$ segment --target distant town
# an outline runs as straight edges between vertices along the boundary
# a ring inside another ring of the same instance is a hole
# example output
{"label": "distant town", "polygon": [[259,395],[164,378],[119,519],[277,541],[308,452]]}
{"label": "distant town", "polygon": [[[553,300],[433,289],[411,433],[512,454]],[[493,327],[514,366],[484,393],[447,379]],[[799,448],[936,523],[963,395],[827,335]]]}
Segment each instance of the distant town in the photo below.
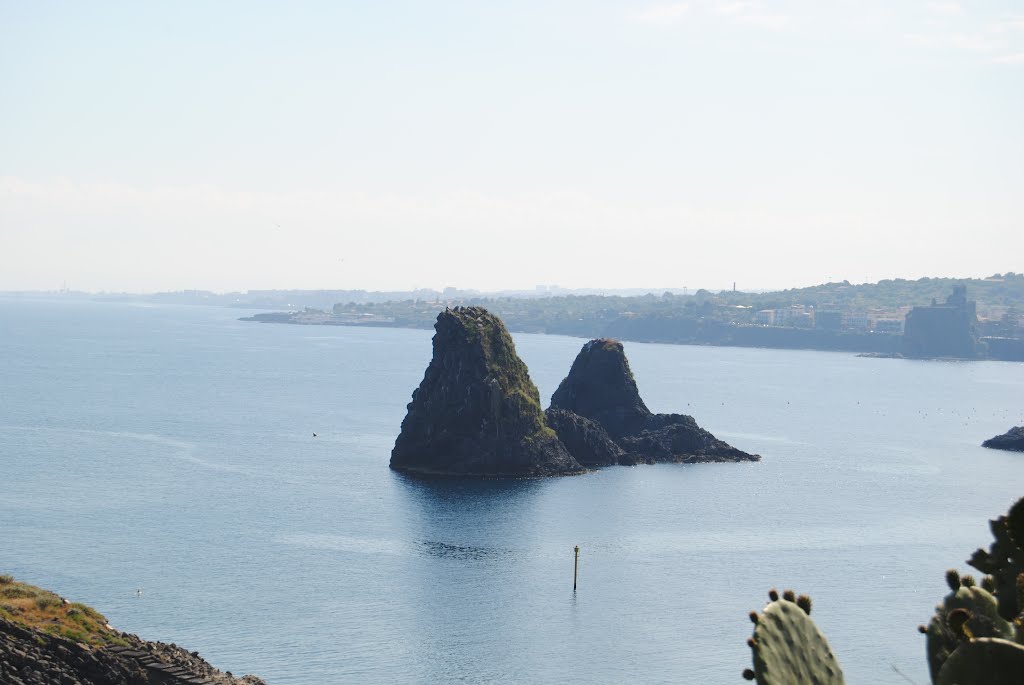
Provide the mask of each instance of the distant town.
{"label": "distant town", "polygon": [[1024,275],[1010,272],[981,279],[925,278],[914,280],[895,279],[866,284],[834,283],[773,292],[758,292],[669,289],[660,292],[630,291],[567,290],[554,286],[539,286],[533,290],[489,293],[452,288],[388,292],[353,290],[261,290],[221,294],[203,291],[186,291],[145,295],[89,295],[64,291],[62,296],[275,310],[243,318],[249,321],[294,324],[431,328],[440,310],[461,305],[483,306],[501,317],[511,331],[568,335],[587,338],[606,337],[645,342],[850,351],[877,356],[1024,361]]}
{"label": "distant town", "polygon": [[629,297],[614,295],[567,295],[532,297],[466,296],[456,290],[382,302],[339,301],[329,308],[308,307],[291,311],[257,314],[244,320],[273,323],[430,328],[441,309],[461,305],[482,305],[500,316],[511,331],[560,334],[582,337],[608,337],[645,342],[853,351],[873,356],[1024,361],[1024,276],[1009,272],[984,279],[923,279],[916,281],[893,280],[872,284],[831,283],[809,288],[766,293],[699,290],[691,295],[669,291]]}

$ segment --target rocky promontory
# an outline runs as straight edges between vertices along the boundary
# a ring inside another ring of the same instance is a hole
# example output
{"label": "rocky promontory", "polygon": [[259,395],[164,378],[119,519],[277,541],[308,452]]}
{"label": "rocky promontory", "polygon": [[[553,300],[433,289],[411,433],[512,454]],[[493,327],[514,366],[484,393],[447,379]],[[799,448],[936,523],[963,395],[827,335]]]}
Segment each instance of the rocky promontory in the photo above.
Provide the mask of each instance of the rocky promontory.
{"label": "rocky promontory", "polygon": [[981,446],[996,449],[1024,452],[1024,426],[1018,426],[1012,428],[1004,434],[994,437],[983,442]]}
{"label": "rocky promontory", "polygon": [[676,414],[653,414],[641,398],[621,342],[608,339],[595,339],[585,344],[573,363],[569,373],[554,393],[547,413],[549,421],[576,460],[585,465],[673,462],[687,463],[700,462],[756,461],[761,458],[734,448],[700,427],[691,416]]}
{"label": "rocky promontory", "polygon": [[522,477],[573,474],[586,470],[570,454],[546,421],[537,389],[529,376],[526,366],[518,356],[511,337],[499,319],[481,307],[457,307],[438,314],[433,341],[433,356],[420,385],[414,392],[391,456],[391,469],[428,475],[513,476]]}
{"label": "rocky promontory", "polygon": [[132,634],[121,632],[110,626],[102,615],[84,604],[70,602],[53,593],[3,575],[0,579],[0,682],[4,685],[266,685],[262,679],[249,675],[237,678],[230,673],[217,670],[198,655],[175,645],[145,641]]}

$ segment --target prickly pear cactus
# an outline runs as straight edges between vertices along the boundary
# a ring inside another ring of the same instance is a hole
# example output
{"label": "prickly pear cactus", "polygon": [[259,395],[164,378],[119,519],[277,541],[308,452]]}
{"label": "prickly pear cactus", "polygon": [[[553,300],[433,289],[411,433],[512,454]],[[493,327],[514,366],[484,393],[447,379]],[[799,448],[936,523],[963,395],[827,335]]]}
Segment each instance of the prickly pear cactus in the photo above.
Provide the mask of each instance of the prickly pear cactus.
{"label": "prickly pear cactus", "polygon": [[947,659],[934,682],[938,685],[1020,685],[1024,680],[1024,647],[1009,641],[995,638],[977,638],[961,644]]}
{"label": "prickly pear cactus", "polygon": [[751,620],[755,622],[754,635],[747,643],[752,648],[754,669],[744,671],[744,675],[749,681],[755,678],[760,685],[844,685],[842,671],[830,648],[828,641],[809,617],[811,600],[802,594],[795,602],[793,592],[787,591],[781,600],[773,589],[769,594],[771,601],[761,614],[751,612]]}
{"label": "prickly pear cactus", "polygon": [[1008,515],[990,521],[990,527],[995,539],[988,551],[978,548],[967,563],[981,571],[993,576],[995,584],[995,594],[998,599],[999,613],[1004,619],[1013,620],[1024,611],[1024,607],[1018,594],[1018,579],[1024,572],[1024,498],[1020,498],[1011,508]]}
{"label": "prickly pear cactus", "polygon": [[953,568],[946,573],[946,579],[952,591],[937,608],[926,630],[929,668],[933,682],[938,682],[938,676],[944,664],[958,647],[976,638],[999,638],[1013,641],[1015,637],[1015,626],[1000,616],[996,599],[987,590],[976,586],[970,575],[962,577]]}

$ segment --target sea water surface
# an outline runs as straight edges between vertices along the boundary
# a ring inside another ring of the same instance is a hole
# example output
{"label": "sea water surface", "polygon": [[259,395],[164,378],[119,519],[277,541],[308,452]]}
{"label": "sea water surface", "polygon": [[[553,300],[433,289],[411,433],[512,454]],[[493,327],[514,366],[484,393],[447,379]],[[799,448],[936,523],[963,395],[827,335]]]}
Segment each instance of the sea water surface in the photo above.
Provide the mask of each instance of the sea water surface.
{"label": "sea water surface", "polygon": [[[1024,422],[1024,364],[932,362],[858,358],[847,353],[625,344],[642,394],[653,411],[691,413],[701,425],[740,448],[763,455],[762,463],[612,467],[579,477],[516,481],[419,480],[391,472],[387,460],[410,397],[431,357],[431,331],[253,324],[234,320],[246,313],[226,308],[0,299],[0,571],[95,606],[119,629],[197,650],[220,669],[260,675],[273,685],[328,683],[737,683],[749,660],[749,610],[762,607],[771,586],[811,594],[816,618],[852,683],[927,683],[923,636],[915,631],[946,592],[942,573],[991,540],[987,522],[1024,493],[1024,455],[979,448],[980,441]],[[515,335],[516,345],[546,403],[584,341],[558,336]],[[579,588],[572,591],[573,545],[581,546]]]}

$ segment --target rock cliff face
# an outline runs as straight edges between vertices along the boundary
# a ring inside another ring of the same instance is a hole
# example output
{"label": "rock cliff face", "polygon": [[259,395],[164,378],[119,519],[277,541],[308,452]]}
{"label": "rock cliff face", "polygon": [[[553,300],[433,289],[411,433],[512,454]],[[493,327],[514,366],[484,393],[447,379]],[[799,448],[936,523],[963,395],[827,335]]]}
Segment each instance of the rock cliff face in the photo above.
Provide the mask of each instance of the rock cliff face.
{"label": "rock cliff face", "polygon": [[511,338],[499,319],[480,307],[460,307],[442,312],[437,319],[433,341],[433,356],[420,385],[414,392],[393,451],[390,464],[393,469],[423,474],[489,476],[541,476],[579,473],[585,470],[569,453],[546,422],[540,403],[538,390],[530,379],[526,366],[517,355]]}
{"label": "rock cliff face", "polygon": [[0,684],[5,685],[266,685],[261,679],[249,675],[238,678],[214,668],[195,653],[173,645],[145,641],[134,635],[118,631],[110,626],[102,615],[86,605],[70,602],[49,591],[13,580],[10,576],[0,574]]}
{"label": "rock cliff face", "polygon": [[607,433],[598,423],[572,412],[551,407],[546,412],[547,424],[552,427],[571,455],[583,466],[594,467],[618,464],[628,462],[627,454],[609,437]]}
{"label": "rock cliff face", "polygon": [[586,343],[574,361],[568,375],[560,384],[551,399],[551,407],[570,411],[594,421],[603,427],[613,439],[639,432],[645,428],[652,415],[640,396],[632,373],[620,342],[607,339],[597,339]]}
{"label": "rock cliff face", "polygon": [[1024,425],[1012,428],[1003,435],[997,436],[983,442],[983,446],[989,448],[1024,452]]}
{"label": "rock cliff face", "polygon": [[0,618],[0,682],[9,685],[266,685],[262,679],[249,675],[238,678],[218,670],[194,653],[173,645],[144,641],[133,635],[122,634],[126,646],[97,648],[37,630],[28,629]]}
{"label": "rock cliff face", "polygon": [[[728,461],[756,461],[760,458],[732,447],[698,426],[692,417],[678,414],[652,414],[641,398],[620,341],[597,339],[586,343],[576,358],[569,372],[553,395],[548,414],[549,420],[576,460],[583,464]],[[612,442],[620,451],[615,456],[607,447],[606,442]]]}

